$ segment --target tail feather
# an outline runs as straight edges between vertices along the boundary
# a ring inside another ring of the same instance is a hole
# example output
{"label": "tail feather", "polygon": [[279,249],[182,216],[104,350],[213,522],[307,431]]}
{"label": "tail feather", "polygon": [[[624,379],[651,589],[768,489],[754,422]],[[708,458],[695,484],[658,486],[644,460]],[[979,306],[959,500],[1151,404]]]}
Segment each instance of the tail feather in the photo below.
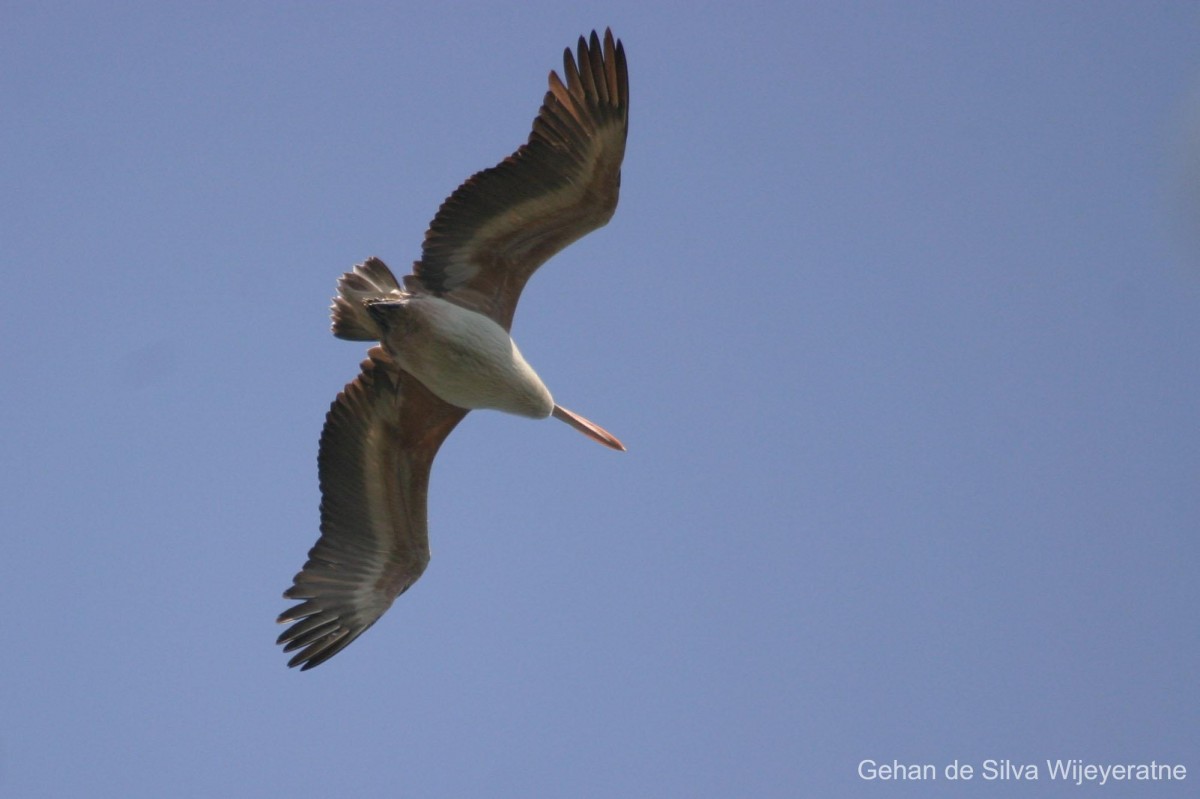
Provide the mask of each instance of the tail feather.
{"label": "tail feather", "polygon": [[338,282],[338,295],[334,298],[331,308],[333,334],[340,339],[360,341],[378,341],[382,335],[382,330],[367,309],[366,302],[370,300],[389,299],[401,296],[402,291],[398,282],[388,267],[380,259],[372,257],[342,275]]}

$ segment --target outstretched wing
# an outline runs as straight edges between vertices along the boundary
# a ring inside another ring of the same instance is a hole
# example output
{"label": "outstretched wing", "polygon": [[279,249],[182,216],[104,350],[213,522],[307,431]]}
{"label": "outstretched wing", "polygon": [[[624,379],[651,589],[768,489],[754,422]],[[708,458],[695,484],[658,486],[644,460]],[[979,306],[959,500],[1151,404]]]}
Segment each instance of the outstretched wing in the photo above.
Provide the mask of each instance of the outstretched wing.
{"label": "outstretched wing", "polygon": [[527,143],[497,166],[478,173],[465,182],[443,203],[426,234],[421,259],[405,282],[410,291],[426,290],[485,314],[509,330],[519,295],[529,277],[541,264],[564,247],[607,223],[616,209],[627,130],[629,99],[627,64],[622,44],[607,30],[602,44],[594,30],[589,41],[579,38],[577,61],[568,48],[564,54],[565,85],[555,72],[550,73],[548,90]]}
{"label": "outstretched wing", "polygon": [[318,460],[321,492],[321,535],[284,597],[302,601],[278,617],[280,623],[294,622],[277,640],[289,652],[300,650],[287,664],[309,670],[335,655],[371,626],[423,572],[429,559],[427,528],[427,490],[431,464],[442,442],[468,411],[444,403],[391,361],[381,347],[373,347],[362,365],[362,373],[339,394],[329,411],[321,437]]}

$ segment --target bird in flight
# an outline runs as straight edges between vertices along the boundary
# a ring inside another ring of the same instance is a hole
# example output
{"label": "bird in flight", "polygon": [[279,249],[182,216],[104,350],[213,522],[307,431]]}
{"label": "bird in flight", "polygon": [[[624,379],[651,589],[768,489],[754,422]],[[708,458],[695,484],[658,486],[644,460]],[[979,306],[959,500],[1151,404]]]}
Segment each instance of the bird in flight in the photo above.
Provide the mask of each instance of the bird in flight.
{"label": "bird in flight", "polygon": [[624,446],[603,428],[556,404],[543,382],[525,361],[509,333],[522,288],[538,267],[561,249],[608,222],[617,206],[629,108],[628,71],[623,45],[608,30],[602,41],[595,32],[564,53],[564,78],[551,71],[548,89],[527,142],[496,166],[473,175],[448,197],[432,220],[412,273],[399,282],[383,261],[372,257],[341,277],[332,307],[333,335],[346,340],[379,342],[369,349],[358,377],[337,396],[326,418],[319,445],[321,535],[284,597],[299,602],[277,618],[290,625],[276,641],[293,656],[287,665],[307,670],[327,661],[361,635],[418,579],[428,564],[427,491],[432,461],[445,438],[471,409],[490,408],[532,418],[556,417],[608,447],[624,451]]}

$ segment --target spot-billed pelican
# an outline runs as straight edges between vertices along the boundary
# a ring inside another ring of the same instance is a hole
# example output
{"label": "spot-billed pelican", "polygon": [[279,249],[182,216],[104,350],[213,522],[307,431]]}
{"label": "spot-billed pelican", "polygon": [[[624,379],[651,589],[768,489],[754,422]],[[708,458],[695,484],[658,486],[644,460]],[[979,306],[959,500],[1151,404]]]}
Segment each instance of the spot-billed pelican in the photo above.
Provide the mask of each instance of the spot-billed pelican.
{"label": "spot-billed pelican", "polygon": [[601,427],[558,405],[508,334],[523,285],[540,265],[567,245],[608,222],[617,204],[629,106],[627,63],[622,44],[607,30],[602,43],[595,32],[564,53],[564,80],[551,71],[548,90],[527,142],[502,162],[469,178],[441,205],[426,234],[420,259],[401,284],[382,261],[372,257],[341,277],[332,309],[334,335],[342,339],[380,342],[369,350],[358,377],[339,394],[328,413],[320,441],[318,461],[321,494],[321,535],[284,597],[300,602],[279,616],[279,623],[292,623],[277,639],[286,652],[297,651],[287,665],[310,669],[334,656],[372,625],[420,576],[428,564],[427,489],[432,461],[445,438],[471,409],[491,408],[533,418],[556,417],[610,448],[624,450],[623,444]]}

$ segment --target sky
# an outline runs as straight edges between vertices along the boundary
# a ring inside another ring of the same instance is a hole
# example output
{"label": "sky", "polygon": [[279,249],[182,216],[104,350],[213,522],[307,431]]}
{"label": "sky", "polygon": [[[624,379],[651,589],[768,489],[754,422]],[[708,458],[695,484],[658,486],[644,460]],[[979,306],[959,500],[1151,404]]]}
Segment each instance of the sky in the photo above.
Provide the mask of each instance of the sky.
{"label": "sky", "polygon": [[[467,3],[7,3],[0,12],[0,256],[9,289],[0,325],[0,605],[0,795],[16,797],[633,797],[1190,796],[1199,780],[1200,312],[1200,11],[1191,3]],[[331,400],[355,374],[366,347],[330,336],[327,309],[338,275],[372,254],[406,272],[436,207],[467,175],[496,163],[523,142],[563,48],[607,25],[625,42],[633,97],[620,205],[611,223],[557,255],[527,285],[512,333],[557,400],[614,432],[629,452],[609,452],[563,426],[481,411],[468,416],[437,456],[430,493],[431,566],[364,637],[322,667],[300,674],[274,644],[285,590],[318,535],[317,438]],[[1051,778],[1046,762],[1182,764],[1185,780],[1076,785]],[[866,779],[867,762],[932,765],[926,781]],[[1023,779],[985,779],[986,761],[1019,765]],[[974,780],[946,778],[953,763],[974,766]]]}

